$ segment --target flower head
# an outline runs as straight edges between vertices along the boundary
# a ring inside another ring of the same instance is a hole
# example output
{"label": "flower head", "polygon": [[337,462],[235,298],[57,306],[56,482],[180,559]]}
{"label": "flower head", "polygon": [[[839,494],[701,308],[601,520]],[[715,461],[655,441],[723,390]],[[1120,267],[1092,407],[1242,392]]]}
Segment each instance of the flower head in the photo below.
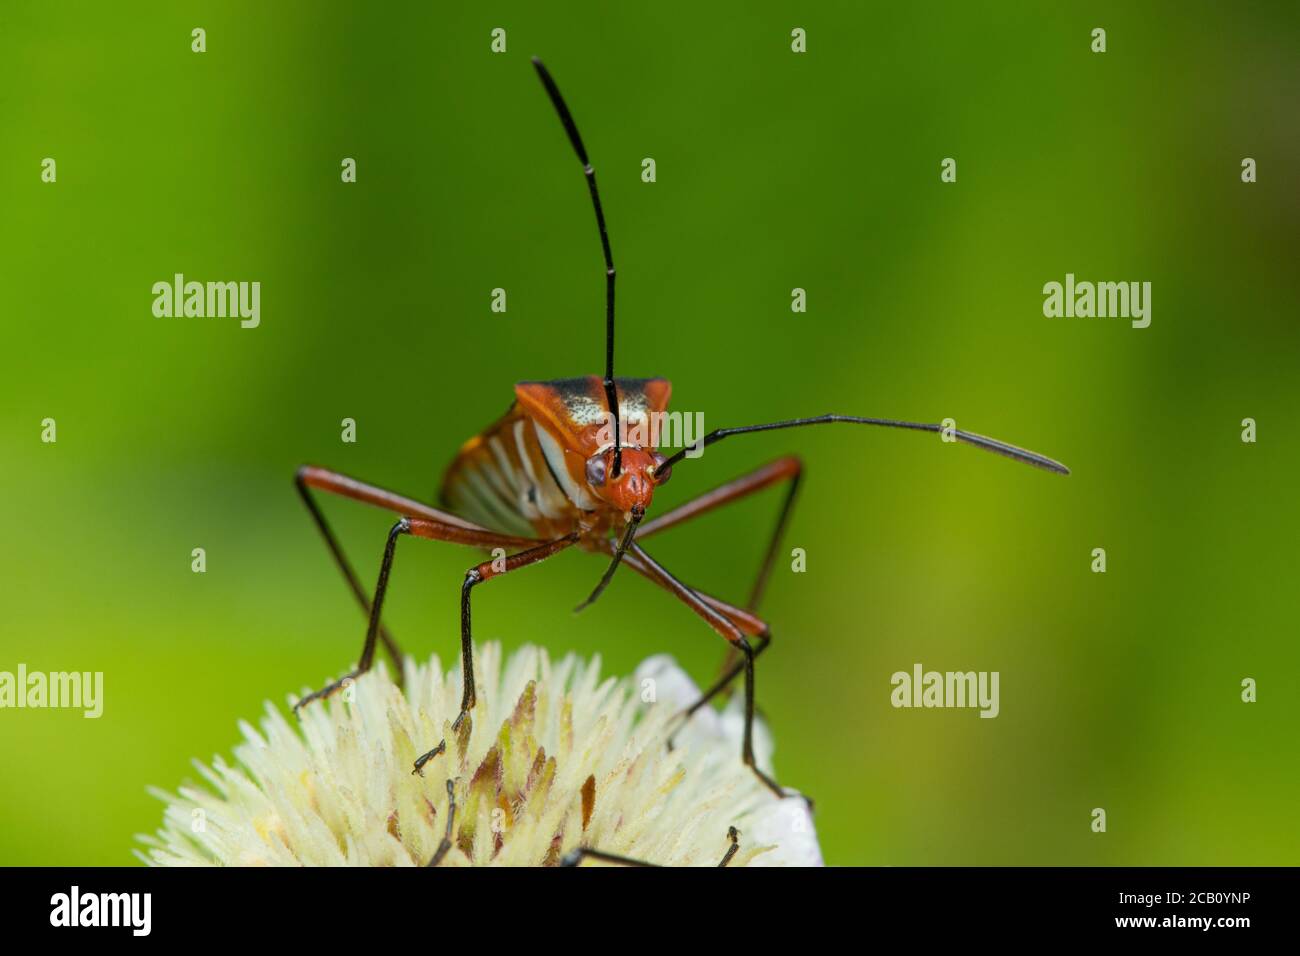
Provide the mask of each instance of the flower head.
{"label": "flower head", "polygon": [[[438,856],[439,865],[548,865],[562,862],[580,847],[662,865],[717,865],[732,845],[728,829],[737,829],[739,848],[728,865],[819,865],[822,858],[803,798],[777,799],[739,760],[741,716],[738,697],[723,713],[704,708],[677,734],[672,751],[665,743],[681,709],[699,695],[689,678],[666,656],[648,659],[632,679],[600,678],[598,657],[587,663],[570,654],[556,665],[539,648],[525,647],[503,662],[500,645],[488,643],[477,650],[478,701],[458,733],[452,730],[461,694],[459,669],[443,672],[436,657],[421,666],[407,661],[404,690],[393,683],[381,665],[331,699],[306,706],[296,722],[268,703],[259,730],[244,722],[233,765],[217,757],[211,767],[195,764],[212,789],[184,785],[176,795],[157,792],[167,805],[162,828],[139,856],[153,865],[423,865]],[[770,770],[771,738],[756,724],[755,749],[760,765]],[[413,760],[442,739],[447,749],[413,776]]]}

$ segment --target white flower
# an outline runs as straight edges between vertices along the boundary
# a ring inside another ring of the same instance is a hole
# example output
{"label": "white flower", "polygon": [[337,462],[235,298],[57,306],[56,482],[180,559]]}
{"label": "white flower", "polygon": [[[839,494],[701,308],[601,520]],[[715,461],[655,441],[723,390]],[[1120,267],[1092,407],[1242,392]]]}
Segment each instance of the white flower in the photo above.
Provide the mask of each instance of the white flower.
{"label": "white flower", "polygon": [[[428,665],[407,664],[405,691],[394,685],[381,665],[329,700],[307,705],[295,721],[268,703],[260,731],[244,722],[233,766],[216,757],[211,768],[195,763],[213,790],[184,785],[176,796],[155,792],[167,803],[163,826],[139,857],[153,865],[423,865],[433,858],[447,834],[449,780],[455,803],[450,845],[438,865],[555,865],[580,847],[663,865],[718,865],[730,847],[729,828],[737,828],[739,848],[728,865],[819,865],[823,862],[804,799],[774,797],[740,761],[740,694],[721,712],[702,708],[678,735],[671,751],[664,744],[676,716],[699,692],[667,656],[647,659],[633,680],[599,679],[599,658],[586,663],[571,655],[554,665],[543,650],[525,647],[502,664],[500,645],[488,643],[477,650],[478,701],[459,736],[451,731],[461,695],[459,668],[443,673],[436,656]],[[754,750],[761,766],[770,771],[771,737],[756,724]],[[425,765],[423,777],[410,772],[415,758],[445,738],[448,750]]]}

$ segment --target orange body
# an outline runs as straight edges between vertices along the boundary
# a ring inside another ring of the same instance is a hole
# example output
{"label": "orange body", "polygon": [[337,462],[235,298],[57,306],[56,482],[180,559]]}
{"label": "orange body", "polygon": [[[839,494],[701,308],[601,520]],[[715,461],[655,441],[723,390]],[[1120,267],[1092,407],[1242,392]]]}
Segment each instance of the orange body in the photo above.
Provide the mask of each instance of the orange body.
{"label": "orange body", "polygon": [[655,447],[655,416],[667,410],[672,385],[665,379],[618,379],[619,419],[623,435],[620,474],[612,475],[613,439],[602,381],[597,375],[582,378],[522,383],[515,386],[516,400],[504,417],[463,445],[445,475],[440,494],[443,507],[490,530],[549,541],[576,532],[590,550],[604,550],[596,543],[623,530],[634,508],[644,512],[650,504],[657,484],[654,471],[664,460]]}

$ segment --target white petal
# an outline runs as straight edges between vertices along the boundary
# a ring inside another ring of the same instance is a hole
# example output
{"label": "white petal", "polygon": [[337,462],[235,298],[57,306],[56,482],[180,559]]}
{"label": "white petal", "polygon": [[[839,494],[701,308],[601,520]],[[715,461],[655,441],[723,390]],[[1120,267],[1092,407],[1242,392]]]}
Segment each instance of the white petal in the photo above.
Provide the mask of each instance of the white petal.
{"label": "white petal", "polygon": [[[742,841],[731,865],[815,865],[821,862],[814,829],[802,800],[777,800],[740,761],[742,715],[739,694],[722,714],[705,707],[683,729],[672,752],[664,745],[678,713],[699,698],[699,689],[669,656],[645,660],[632,680],[601,677],[599,661],[567,657],[553,664],[544,651],[527,647],[507,657],[491,642],[477,649],[479,697],[467,726],[468,741],[449,732],[459,708],[460,674],[437,663],[408,664],[405,692],[379,667],[358,679],[347,694],[307,706],[296,720],[270,705],[256,728],[244,722],[233,764],[219,758],[198,770],[208,787],[184,786],[174,795],[164,794],[164,824],[142,855],[154,865],[412,865],[428,861],[446,826],[448,779],[456,792],[458,838],[444,865],[539,865],[580,846],[668,865],[716,865],[728,848],[728,827],[737,827]],[[413,758],[445,736],[448,748],[417,777],[410,773]],[[756,727],[756,756],[770,767],[772,735]],[[497,816],[516,799],[521,801],[508,820]]]}
{"label": "white petal", "polygon": [[806,802],[801,796],[794,796],[781,800],[774,800],[768,808],[753,815],[741,837],[759,845],[773,845],[773,849],[756,857],[751,865],[760,866],[823,866],[824,862],[818,845],[814,823]]}

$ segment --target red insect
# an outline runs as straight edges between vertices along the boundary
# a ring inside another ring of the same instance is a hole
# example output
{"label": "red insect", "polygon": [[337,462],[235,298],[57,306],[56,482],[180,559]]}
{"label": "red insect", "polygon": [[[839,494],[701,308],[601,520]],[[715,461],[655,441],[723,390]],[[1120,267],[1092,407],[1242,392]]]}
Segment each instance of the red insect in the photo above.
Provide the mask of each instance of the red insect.
{"label": "red insect", "polygon": [[[643,523],[655,493],[689,449],[665,457],[644,436],[654,434],[652,417],[667,410],[671,387],[667,380],[614,378],[614,267],[595,175],[570,112],[544,65],[532,60],[583,167],[593,204],[605,263],[606,289],[605,376],[517,384],[514,403],[505,416],[463,446],[444,476],[441,509],[322,468],[307,465],[297,471],[297,487],[369,621],[360,658],[354,671],[298,702],[297,707],[330,694],[371,667],[379,640],[400,665],[401,653],[380,619],[397,542],[405,535],[512,552],[501,561],[486,561],[467,570],[462,586],[460,611],[463,694],[457,730],[475,704],[471,610],[472,591],[491,578],[535,564],[573,546],[611,556],[606,572],[582,608],[597,598],[621,562],[686,603],[731,645],[722,677],[683,715],[688,718],[743,673],[745,714],[741,760],[779,797],[786,792],[756,765],[753,752],[754,662],[772,640],[769,626],[755,614],[791,511],[803,467],[797,457],[780,458]],[[737,606],[681,582],[648,554],[641,543],[653,535],[781,482],[787,486],[776,524],[746,604]],[[386,509],[400,516],[388,534],[373,600],[368,597],[309,490],[318,489]],[[711,431],[695,447],[700,450],[732,435],[822,424],[849,423],[940,433],[942,425],[838,415],[824,415]],[[1048,458],[989,438],[953,430],[954,439],[1054,472],[1068,475],[1068,468]],[[416,772],[445,749],[444,740],[416,760]]]}

